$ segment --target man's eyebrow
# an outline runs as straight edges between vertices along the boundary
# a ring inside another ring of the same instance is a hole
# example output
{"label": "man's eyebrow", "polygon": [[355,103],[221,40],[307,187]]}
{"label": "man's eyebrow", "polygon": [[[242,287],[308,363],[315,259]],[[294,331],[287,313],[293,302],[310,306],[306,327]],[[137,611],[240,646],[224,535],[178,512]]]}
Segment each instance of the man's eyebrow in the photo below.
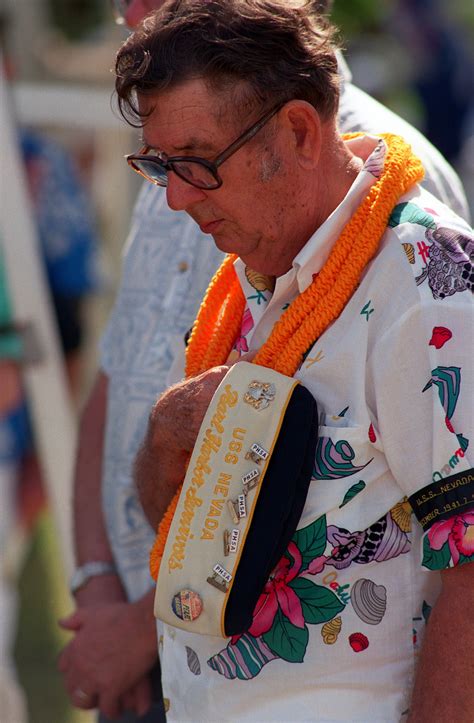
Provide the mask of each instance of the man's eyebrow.
{"label": "man's eyebrow", "polygon": [[[168,155],[172,155],[183,152],[196,152],[196,151],[212,153],[216,153],[217,149],[212,143],[196,137],[191,137],[187,142],[181,145],[175,145],[172,147],[173,153]],[[162,149],[147,143],[143,133],[140,139],[141,144],[148,146],[148,148],[157,152],[161,152]]]}
{"label": "man's eyebrow", "polygon": [[177,145],[173,147],[177,151],[193,151],[197,150],[211,152],[215,152],[216,150],[215,146],[211,142],[200,139],[196,137],[191,137],[188,142],[182,145]]}

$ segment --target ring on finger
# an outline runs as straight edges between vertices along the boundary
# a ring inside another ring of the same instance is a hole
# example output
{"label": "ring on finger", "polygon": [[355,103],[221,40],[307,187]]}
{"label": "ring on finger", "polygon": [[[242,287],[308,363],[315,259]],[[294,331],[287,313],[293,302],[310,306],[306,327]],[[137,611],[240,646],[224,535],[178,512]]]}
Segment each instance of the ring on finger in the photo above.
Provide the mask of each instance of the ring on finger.
{"label": "ring on finger", "polygon": [[91,700],[93,696],[90,694],[86,692],[82,689],[82,688],[78,687],[74,690],[74,697],[79,700],[85,702],[87,702]]}

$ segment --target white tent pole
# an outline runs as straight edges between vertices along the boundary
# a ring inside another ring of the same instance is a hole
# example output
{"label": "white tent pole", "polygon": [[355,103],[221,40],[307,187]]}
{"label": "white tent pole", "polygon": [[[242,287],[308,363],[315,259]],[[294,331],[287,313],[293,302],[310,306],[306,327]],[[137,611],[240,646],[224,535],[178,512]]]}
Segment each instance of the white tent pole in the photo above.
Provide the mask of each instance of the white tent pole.
{"label": "white tent pole", "polygon": [[73,568],[73,557],[71,535],[71,487],[76,435],[76,423],[67,389],[67,383],[48,291],[38,250],[38,240],[31,207],[11,109],[11,100],[5,79],[0,76],[0,143],[2,159],[0,169],[0,219],[4,248],[4,257],[16,323],[31,323],[43,354],[40,363],[25,365],[23,376],[29,405],[32,415],[36,443],[50,504],[58,533],[65,571],[68,575]]}

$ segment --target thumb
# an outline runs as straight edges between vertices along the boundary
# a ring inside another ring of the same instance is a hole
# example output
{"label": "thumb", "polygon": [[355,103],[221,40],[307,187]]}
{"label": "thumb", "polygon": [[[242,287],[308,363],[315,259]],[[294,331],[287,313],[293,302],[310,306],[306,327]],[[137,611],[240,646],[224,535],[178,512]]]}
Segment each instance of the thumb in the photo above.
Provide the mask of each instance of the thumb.
{"label": "thumb", "polygon": [[247,352],[240,356],[236,363],[238,363],[242,361],[248,362],[252,362],[252,361],[259,351],[257,349]]}
{"label": "thumb", "polygon": [[83,618],[82,611],[76,609],[72,614],[65,618],[59,619],[58,623],[60,627],[66,630],[75,631],[79,630],[83,624]]}

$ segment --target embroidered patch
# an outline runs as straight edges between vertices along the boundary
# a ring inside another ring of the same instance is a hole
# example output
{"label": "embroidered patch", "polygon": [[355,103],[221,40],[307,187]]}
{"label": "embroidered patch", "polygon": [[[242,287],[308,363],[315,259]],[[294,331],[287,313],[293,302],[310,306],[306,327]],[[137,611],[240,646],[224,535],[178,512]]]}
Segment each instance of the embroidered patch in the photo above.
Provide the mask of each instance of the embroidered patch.
{"label": "embroidered patch", "polygon": [[474,505],[474,469],[460,472],[430,484],[410,497],[409,500],[416,516],[425,532],[435,523],[449,518],[463,509]]}

